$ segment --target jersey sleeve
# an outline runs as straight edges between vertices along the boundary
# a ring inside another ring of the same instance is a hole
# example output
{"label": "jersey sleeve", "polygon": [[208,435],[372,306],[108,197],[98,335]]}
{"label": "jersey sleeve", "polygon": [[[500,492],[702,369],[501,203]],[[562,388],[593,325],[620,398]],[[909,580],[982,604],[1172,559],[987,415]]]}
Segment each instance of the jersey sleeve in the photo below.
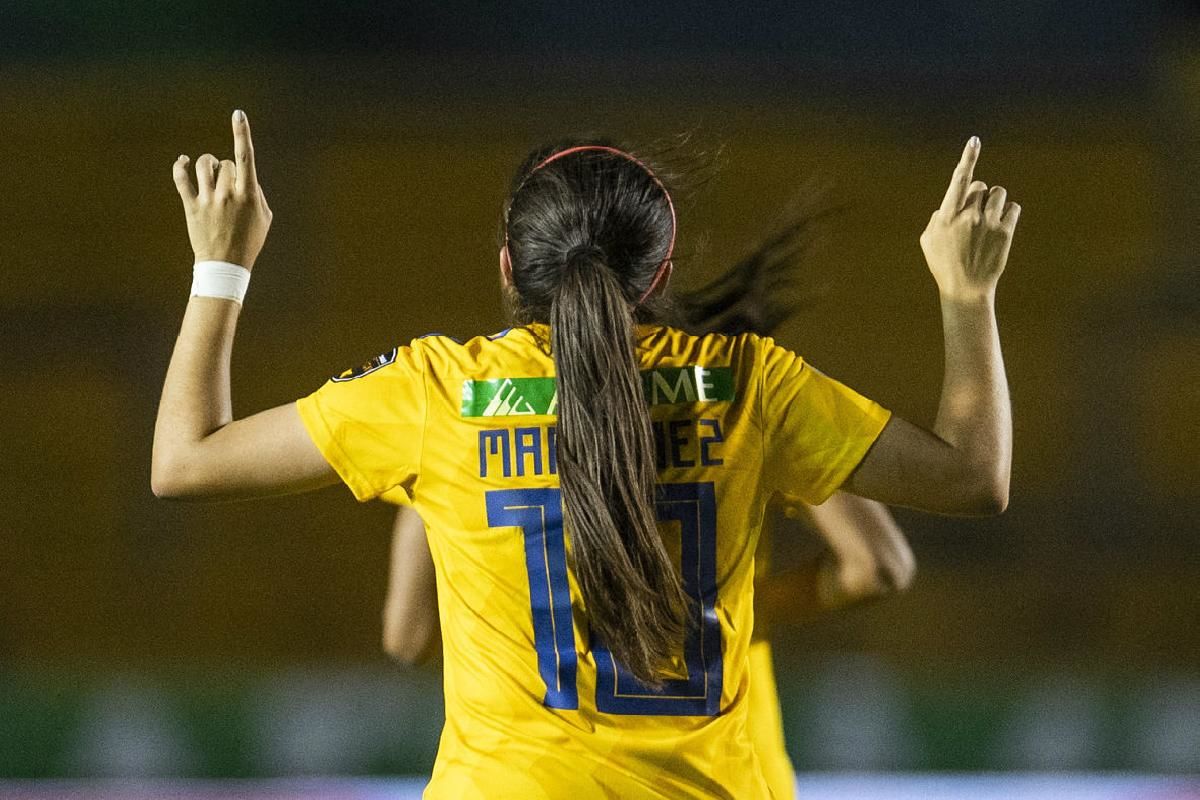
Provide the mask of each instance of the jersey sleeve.
{"label": "jersey sleeve", "polygon": [[398,504],[401,496],[408,501],[420,467],[423,447],[427,404],[426,393],[427,363],[416,347],[399,347],[359,368],[347,371],[329,381],[312,394],[297,401],[297,409],[311,439],[358,500],[365,501],[383,495],[387,501]]}
{"label": "jersey sleeve", "polygon": [[764,479],[770,491],[777,491],[810,504],[820,504],[842,485],[869,450],[890,418],[890,412],[811,366],[793,352],[766,338],[761,341],[761,404],[764,456]]}
{"label": "jersey sleeve", "polygon": [[397,486],[383,492],[379,497],[380,500],[391,505],[402,507],[413,507],[413,501],[407,490],[402,486]]}

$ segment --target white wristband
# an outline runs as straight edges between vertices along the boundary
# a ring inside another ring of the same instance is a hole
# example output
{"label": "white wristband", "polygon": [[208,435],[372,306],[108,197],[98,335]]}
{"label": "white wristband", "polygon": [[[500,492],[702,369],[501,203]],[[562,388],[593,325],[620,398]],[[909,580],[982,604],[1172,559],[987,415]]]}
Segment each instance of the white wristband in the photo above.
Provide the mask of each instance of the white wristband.
{"label": "white wristband", "polygon": [[201,261],[194,265],[191,296],[212,297],[232,300],[241,304],[246,293],[250,279],[251,272],[240,265],[219,261]]}

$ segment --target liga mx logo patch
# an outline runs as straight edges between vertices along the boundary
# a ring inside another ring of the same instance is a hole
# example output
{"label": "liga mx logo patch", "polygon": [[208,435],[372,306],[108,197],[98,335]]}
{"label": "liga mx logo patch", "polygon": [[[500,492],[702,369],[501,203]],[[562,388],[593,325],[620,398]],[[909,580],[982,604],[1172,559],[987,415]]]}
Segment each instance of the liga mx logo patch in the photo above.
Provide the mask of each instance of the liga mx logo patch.
{"label": "liga mx logo patch", "polygon": [[359,378],[376,371],[394,362],[398,354],[398,348],[394,348],[388,353],[382,354],[359,366],[345,371],[339,375],[332,378],[333,382],[344,382]]}

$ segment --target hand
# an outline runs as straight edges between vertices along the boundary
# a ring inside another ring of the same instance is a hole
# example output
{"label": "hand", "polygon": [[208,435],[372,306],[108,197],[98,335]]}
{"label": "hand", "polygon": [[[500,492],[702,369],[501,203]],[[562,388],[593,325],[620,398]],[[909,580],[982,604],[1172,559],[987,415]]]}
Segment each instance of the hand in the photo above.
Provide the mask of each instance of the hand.
{"label": "hand", "polygon": [[1013,235],[1021,210],[1018,204],[1007,201],[1006,190],[998,185],[990,188],[981,181],[973,181],[973,170],[981,148],[978,138],[973,136],[965,148],[940,208],[934,212],[919,242],[942,297],[959,300],[994,299],[995,287],[1007,261]]}
{"label": "hand", "polygon": [[210,154],[205,154],[196,159],[194,179],[188,168],[190,159],[182,154],[173,165],[173,177],[184,206],[189,237],[197,262],[209,260],[229,262],[250,269],[262,248],[272,219],[272,214],[256,176],[253,148],[248,120],[243,111],[234,111],[232,121],[235,161],[218,160]]}

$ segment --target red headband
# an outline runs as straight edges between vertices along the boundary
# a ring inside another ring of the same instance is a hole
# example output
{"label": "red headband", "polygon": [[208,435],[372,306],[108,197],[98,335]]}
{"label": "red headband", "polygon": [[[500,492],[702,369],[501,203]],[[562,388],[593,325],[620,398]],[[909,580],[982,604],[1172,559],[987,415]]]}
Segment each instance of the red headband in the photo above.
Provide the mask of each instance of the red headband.
{"label": "red headband", "polygon": [[556,160],[571,154],[584,151],[599,151],[618,155],[633,162],[642,168],[662,191],[667,203],[671,217],[671,237],[666,256],[657,269],[653,279],[647,289],[638,300],[638,306],[645,301],[662,280],[668,269],[674,248],[677,222],[675,208],[670,195],[664,184],[646,164],[634,156],[617,148],[603,145],[578,145],[556,152],[535,165],[526,176],[517,190],[537,171]]}

